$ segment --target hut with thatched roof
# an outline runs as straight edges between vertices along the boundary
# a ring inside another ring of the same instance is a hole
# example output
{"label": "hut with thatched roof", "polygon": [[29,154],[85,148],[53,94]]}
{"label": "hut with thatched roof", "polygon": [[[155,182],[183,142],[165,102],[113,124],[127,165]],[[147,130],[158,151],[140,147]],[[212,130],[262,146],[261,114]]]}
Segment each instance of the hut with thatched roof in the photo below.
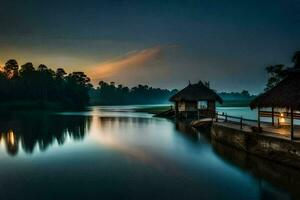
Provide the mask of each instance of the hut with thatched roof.
{"label": "hut with thatched roof", "polygon": [[223,102],[221,98],[216,92],[209,88],[209,86],[199,81],[198,83],[194,84],[189,83],[184,89],[180,90],[177,94],[173,95],[170,99],[171,102],[174,102],[175,106],[175,115],[176,117],[180,117],[185,116],[186,118],[194,116],[198,116],[208,117],[212,117],[215,115],[216,109],[216,102],[222,103]]}
{"label": "hut with thatched roof", "polygon": [[[274,118],[278,118],[278,127],[280,124],[280,119],[284,121],[284,119],[290,120],[291,132],[291,139],[293,139],[294,127],[294,119],[300,119],[300,115],[298,111],[300,110],[300,71],[293,71],[288,74],[286,78],[280,82],[274,87],[262,94],[255,98],[250,104],[251,109],[258,108],[258,126],[260,129],[260,117],[272,117],[272,124],[274,127]],[[271,111],[261,111],[262,108],[271,108]]]}

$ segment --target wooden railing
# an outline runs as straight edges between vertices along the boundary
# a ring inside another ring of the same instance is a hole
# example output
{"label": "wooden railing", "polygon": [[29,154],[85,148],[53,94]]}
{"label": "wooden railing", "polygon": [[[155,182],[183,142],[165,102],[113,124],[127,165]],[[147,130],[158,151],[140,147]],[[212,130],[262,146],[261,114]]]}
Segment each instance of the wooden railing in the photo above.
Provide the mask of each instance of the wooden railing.
{"label": "wooden railing", "polygon": [[215,115],[215,119],[217,123],[220,120],[224,120],[224,122],[228,122],[232,123],[237,124],[240,126],[240,129],[243,129],[243,126],[247,125],[254,126],[256,125],[258,121],[256,120],[244,118],[242,116],[240,117],[228,115],[227,113],[218,113],[218,111]]}
{"label": "wooden railing", "polygon": [[[216,118],[214,119],[218,122],[220,120],[224,120],[224,122],[228,122],[239,125],[241,130],[242,130],[244,125],[250,126],[251,130],[257,132],[262,132],[262,130],[261,125],[260,127],[261,122],[257,120],[247,119],[246,118],[227,115],[227,113],[216,113]],[[273,113],[269,111],[261,111],[259,112],[261,117],[272,117],[272,115],[277,118],[278,122],[277,123],[278,127],[282,127],[280,126],[285,125],[287,124],[282,124],[282,122],[280,122],[280,118],[288,118],[293,119],[288,125],[289,125],[291,130],[291,135],[290,133],[291,140],[298,139],[300,138],[294,138],[294,119],[299,120],[300,118],[300,114],[298,113],[294,113],[291,117],[291,113],[285,112],[273,112]],[[274,117],[272,120],[272,126],[274,126]]]}
{"label": "wooden railing", "polygon": [[[273,112],[273,117],[281,117],[290,119],[291,117],[291,113],[289,112]],[[272,117],[272,111],[261,111],[259,112],[260,116],[261,117]],[[294,111],[293,116],[293,118],[296,119],[300,119],[300,113],[295,113]]]}

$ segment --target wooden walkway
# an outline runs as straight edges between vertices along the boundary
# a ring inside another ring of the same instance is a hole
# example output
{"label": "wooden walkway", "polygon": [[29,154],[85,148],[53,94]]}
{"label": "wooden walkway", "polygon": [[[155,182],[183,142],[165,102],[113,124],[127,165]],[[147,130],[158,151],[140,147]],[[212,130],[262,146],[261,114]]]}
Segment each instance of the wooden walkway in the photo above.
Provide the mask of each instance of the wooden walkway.
{"label": "wooden walkway", "polygon": [[[262,130],[261,134],[282,139],[286,139],[290,140],[291,133],[290,126],[288,125],[284,125],[280,127],[276,126],[277,125],[273,126],[271,125],[273,124],[265,122],[261,122],[261,126]],[[218,122],[213,122],[216,124],[231,128],[238,130],[242,130],[246,132],[253,132],[251,127],[257,127],[257,123],[253,122],[246,122],[241,125],[239,122],[235,121],[226,121],[223,119],[219,119]],[[298,125],[294,125],[294,140],[299,140],[300,143],[300,126]]]}

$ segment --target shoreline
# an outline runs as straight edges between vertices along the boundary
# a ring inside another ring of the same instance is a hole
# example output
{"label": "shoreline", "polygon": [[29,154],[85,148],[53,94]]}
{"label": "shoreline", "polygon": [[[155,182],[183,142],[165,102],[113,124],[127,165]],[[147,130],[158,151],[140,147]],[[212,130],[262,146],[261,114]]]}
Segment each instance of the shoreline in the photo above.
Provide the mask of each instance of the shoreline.
{"label": "shoreline", "polygon": [[[181,132],[186,133],[186,131],[191,129],[194,130],[194,138],[197,138],[197,134],[201,134],[207,141],[211,145],[212,149],[223,161],[228,163],[233,166],[241,168],[252,175],[258,178],[262,178],[266,180],[274,185],[278,187],[284,187],[284,189],[292,193],[292,195],[299,196],[300,178],[299,168],[294,166],[284,164],[284,163],[276,161],[272,159],[264,157],[258,155],[244,150],[233,145],[228,144],[216,139],[211,133],[211,129],[200,129],[202,128],[192,126],[189,122],[179,121],[174,121],[174,122]],[[193,137],[189,131],[187,131],[189,136]]]}
{"label": "shoreline", "polygon": [[244,131],[245,130],[240,130],[230,127],[224,126],[220,123],[213,123],[210,131],[211,139],[230,146],[253,155],[279,163],[291,167],[300,168],[300,143],[295,141],[290,141],[289,139],[272,136],[261,133]]}
{"label": "shoreline", "polygon": [[164,111],[164,112],[154,115],[156,117],[160,117],[170,119],[176,123],[184,123],[193,128],[201,132],[206,132],[211,141],[219,142],[225,145],[233,147],[240,151],[242,151],[258,157],[282,164],[282,165],[295,168],[300,169],[300,142],[295,140],[291,140],[282,136],[273,135],[268,132],[263,131],[262,133],[257,132],[249,128],[249,130],[243,129],[233,126],[229,126],[221,122],[197,120],[176,120],[168,111]]}
{"label": "shoreline", "polygon": [[0,112],[3,111],[29,111],[27,110],[34,111],[49,111],[68,110],[80,109],[79,110],[86,108],[86,106],[76,106],[64,104],[59,102],[41,101],[16,101],[12,102],[8,102],[2,103],[0,105]]}
{"label": "shoreline", "polygon": [[[182,127],[178,130],[180,130],[184,133],[186,129],[194,129],[195,134],[200,134],[205,137],[212,147],[212,148],[223,161],[228,163],[235,167],[238,167],[259,178],[263,178],[274,185],[278,187],[284,187],[284,190],[291,192],[293,196],[297,196],[300,194],[299,190],[300,184],[299,161],[296,166],[295,163],[280,162],[280,160],[276,160],[274,156],[266,155],[263,156],[253,151],[248,151],[240,146],[235,145],[239,143],[237,139],[235,143],[230,142],[225,142],[219,138],[212,134],[213,130],[213,126],[209,128],[205,129],[193,126],[187,121],[179,121],[173,120],[177,127]],[[222,131],[225,136],[228,132],[225,133],[223,129]],[[241,133],[234,133],[237,134],[241,136]],[[257,139],[255,135],[252,136]],[[281,154],[280,156],[285,156]]]}
{"label": "shoreline", "polygon": [[292,141],[287,138],[277,136],[264,133],[260,133],[256,132],[238,129],[234,127],[230,127],[218,122],[210,121],[212,122],[206,122],[203,124],[197,124],[195,120],[191,120],[187,121],[183,120],[178,120],[180,121],[174,119],[174,123],[183,123],[190,127],[191,127],[208,137],[211,143],[213,142],[222,144],[226,146],[235,148],[238,151],[244,152],[250,155],[256,156],[262,159],[268,160],[272,162],[280,164],[287,167],[291,167],[296,169],[300,169],[300,141]]}

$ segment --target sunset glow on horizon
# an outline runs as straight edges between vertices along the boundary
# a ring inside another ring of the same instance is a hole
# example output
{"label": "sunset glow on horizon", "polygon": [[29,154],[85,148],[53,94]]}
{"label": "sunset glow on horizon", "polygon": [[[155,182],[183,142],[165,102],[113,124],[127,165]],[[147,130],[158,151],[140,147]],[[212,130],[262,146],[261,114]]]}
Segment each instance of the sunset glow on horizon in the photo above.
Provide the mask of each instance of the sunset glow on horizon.
{"label": "sunset glow on horizon", "polygon": [[[169,2],[153,2],[141,1],[133,3],[118,1],[114,3],[93,1],[88,4],[75,0],[71,3],[51,1],[43,3],[35,0],[28,2],[3,0],[0,9],[0,25],[1,29],[0,38],[0,67],[9,59],[16,59],[20,65],[30,61],[36,66],[44,64],[53,69],[61,67],[68,72],[83,71],[91,77],[94,84],[101,80],[110,81],[131,86],[139,84],[149,84],[155,87],[178,88],[184,87],[188,81],[195,82],[202,80],[210,81],[213,87],[220,91],[239,91],[246,89],[253,93],[257,93],[262,90],[265,80],[264,68],[269,65],[280,63],[291,66],[291,56],[300,46],[299,9],[299,5],[294,1],[285,2],[278,0],[271,2],[240,1],[232,2],[188,1],[183,3],[179,1]],[[12,8],[15,12],[6,12]],[[175,43],[179,48],[173,48]],[[245,68],[248,76],[244,75]]]}

